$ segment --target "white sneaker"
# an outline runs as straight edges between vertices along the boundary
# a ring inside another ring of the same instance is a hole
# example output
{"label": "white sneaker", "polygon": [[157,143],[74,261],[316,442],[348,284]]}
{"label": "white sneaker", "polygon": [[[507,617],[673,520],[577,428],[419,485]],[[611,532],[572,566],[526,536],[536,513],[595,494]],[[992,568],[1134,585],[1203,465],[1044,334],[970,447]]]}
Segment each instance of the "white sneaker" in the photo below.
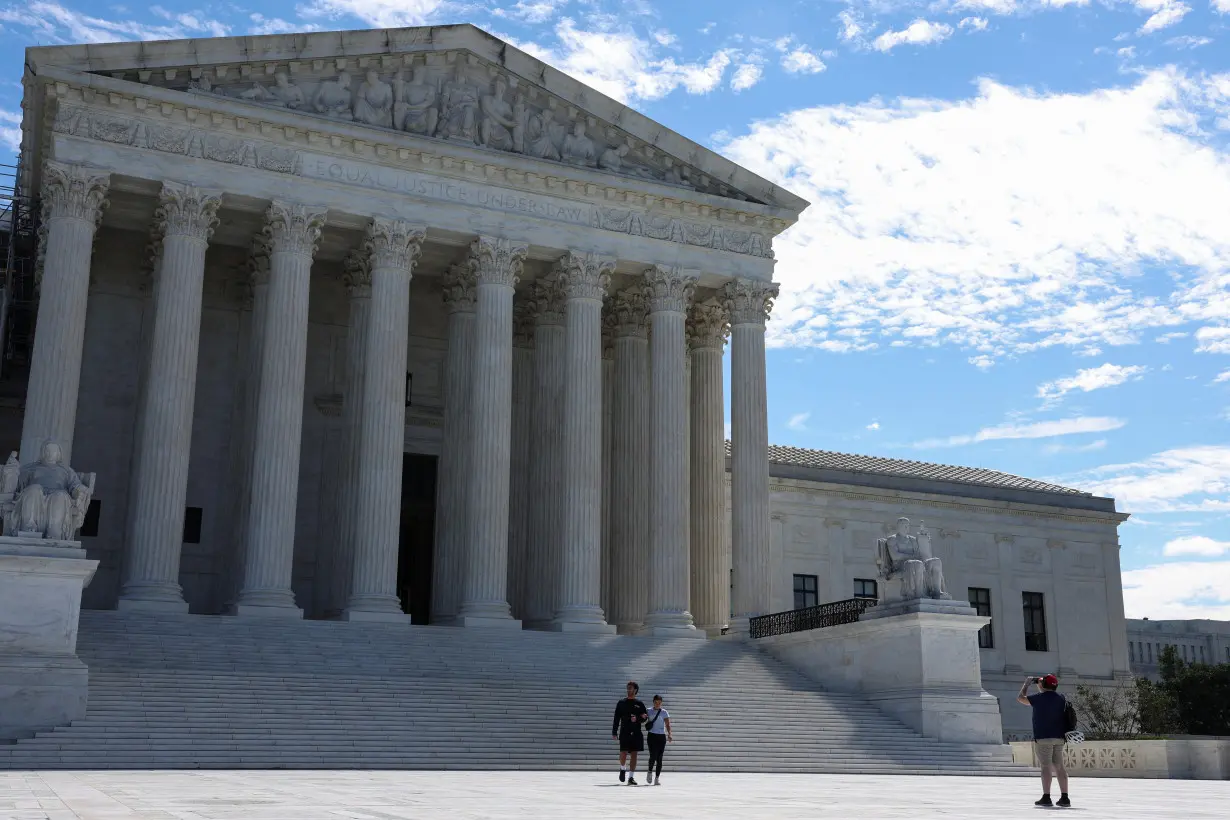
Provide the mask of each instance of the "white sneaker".
{"label": "white sneaker", "polygon": [[653,785],[654,783],[654,777],[652,774],[648,774],[646,780],[647,778],[647,785]]}

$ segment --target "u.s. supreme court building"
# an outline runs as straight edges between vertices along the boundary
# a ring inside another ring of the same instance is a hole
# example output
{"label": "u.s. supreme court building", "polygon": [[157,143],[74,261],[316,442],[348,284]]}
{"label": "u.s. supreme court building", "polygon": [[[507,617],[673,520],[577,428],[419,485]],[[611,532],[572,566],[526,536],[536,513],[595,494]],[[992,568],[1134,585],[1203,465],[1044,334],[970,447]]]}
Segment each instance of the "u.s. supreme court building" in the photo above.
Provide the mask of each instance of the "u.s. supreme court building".
{"label": "u.s. supreme court building", "polygon": [[[709,636],[747,632],[749,617],[878,593],[874,547],[902,515],[929,526],[951,593],[993,619],[979,637],[984,686],[1004,702],[1025,675],[1054,671],[1069,681],[1113,681],[1129,675],[1114,500],[1003,473],[769,446],[764,336],[775,296],[773,242],[808,206],[802,199],[470,25],[444,27],[37,48],[27,51],[20,187],[40,203],[40,304],[23,410],[9,410],[5,431],[24,465],[48,438],[61,443],[66,463],[99,476],[80,540],[99,567],[84,592],[82,608],[143,612],[451,624],[461,627]],[[1003,705],[1005,731],[1029,722]],[[723,359],[729,348],[729,397],[723,396]]]}

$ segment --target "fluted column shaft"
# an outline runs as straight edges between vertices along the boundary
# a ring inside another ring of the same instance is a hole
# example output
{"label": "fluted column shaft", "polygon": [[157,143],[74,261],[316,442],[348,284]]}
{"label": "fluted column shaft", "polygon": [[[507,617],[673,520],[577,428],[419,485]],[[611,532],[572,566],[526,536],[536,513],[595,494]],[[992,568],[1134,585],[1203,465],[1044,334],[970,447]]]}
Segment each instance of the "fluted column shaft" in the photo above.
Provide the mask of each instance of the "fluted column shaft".
{"label": "fluted column shaft", "polygon": [[243,589],[233,611],[240,616],[302,617],[291,588],[293,566],[307,340],[310,272],[326,209],[276,202],[269,207],[266,230],[271,236],[268,308],[261,348],[261,378],[258,394],[251,487],[252,505],[249,521]]}
{"label": "fluted column shaft", "polygon": [[118,607],[122,609],[188,611],[178,580],[191,447],[206,251],[221,201],[219,193],[203,191],[187,185],[164,182],[154,228],[163,235],[148,374],[144,387],[142,420],[133,479],[130,543]]}
{"label": "fluted column shaft", "polygon": [[604,316],[603,358],[602,363],[602,462],[600,483],[602,503],[601,514],[601,589],[600,604],[609,621],[611,609],[612,566],[611,551],[611,511],[610,507],[612,495],[611,475],[612,463],[612,407],[614,386],[613,381],[613,341],[609,338]]}
{"label": "fluted column shaft", "polygon": [[612,421],[611,516],[612,607],[610,619],[622,634],[633,633],[642,628],[648,609],[647,580],[649,576],[649,406],[650,396],[647,305],[642,287],[637,286],[616,294],[612,300],[615,328],[613,363]]}
{"label": "fluted column shaft", "polygon": [[771,606],[770,500],[769,495],[765,323],[778,287],[769,283],[738,279],[726,286],[725,299],[731,320],[732,426],[731,506],[732,526],[732,557],[734,573],[733,610],[730,627],[731,634],[747,634],[749,618],[769,613]]}
{"label": "fluted column shaft", "polygon": [[530,464],[534,454],[531,448],[533,385],[533,324],[532,301],[527,294],[519,294],[515,299],[514,318],[512,380],[512,427],[510,481],[510,510],[508,576],[508,597],[513,618],[525,618],[526,606],[527,537],[528,533],[530,496]]}
{"label": "fluted column shaft", "polygon": [[695,278],[665,267],[655,267],[646,272],[650,312],[650,357],[651,361],[650,434],[650,609],[645,625],[655,634],[686,634],[704,637],[704,633],[696,632],[689,608],[690,584],[690,549],[688,541],[688,441],[685,433],[688,425],[686,366],[685,317],[695,286]]}
{"label": "fluted column shaft", "polygon": [[471,247],[470,263],[475,272],[476,300],[473,367],[471,384],[470,483],[464,597],[458,621],[464,626],[520,628],[520,622],[513,619],[507,601],[507,578],[511,433],[511,392],[513,295],[527,250],[526,244],[480,236]]}
{"label": "fluted column shaft", "polygon": [[530,467],[530,502],[528,512],[526,578],[526,625],[536,629],[548,626],[556,610],[563,521],[562,495],[563,455],[563,397],[567,343],[563,311],[563,293],[556,276],[534,282],[531,290],[535,315],[532,416],[532,455]]}
{"label": "fluted column shaft", "polygon": [[405,423],[405,379],[408,344],[411,276],[426,230],[399,220],[376,218],[369,229],[364,248],[370,253],[372,296],[364,343],[364,373],[359,428],[356,536],[350,595],[344,617],[349,620],[407,621],[397,591],[397,579]]}
{"label": "fluted column shaft", "polygon": [[728,328],[724,306],[719,300],[710,299],[694,305],[689,318],[690,362],[690,482],[691,606],[696,625],[711,636],[719,635],[729,619],[730,601],[729,529],[726,517],[723,373],[723,347]]}
{"label": "fluted column shaft", "polygon": [[563,531],[560,599],[553,623],[554,630],[612,632],[615,628],[607,626],[600,604],[602,545],[602,301],[615,262],[592,254],[568,253],[555,266],[566,295],[566,370],[563,405],[564,409]]}
{"label": "fluted column shaft", "polygon": [[470,398],[476,297],[473,271],[466,264],[451,267],[444,277],[444,300],[448,315],[448,346],[445,359],[443,383],[444,409],[442,448],[437,477],[437,513],[430,620],[434,623],[450,623],[456,618],[461,604],[466,531],[468,514],[469,470]]}
{"label": "fluted column shaft", "polygon": [[23,464],[37,459],[44,441],[54,440],[61,446],[64,464],[72,464],[72,448],[82,359],[93,239],[107,201],[110,175],[98,169],[49,161],[44,166],[42,201],[42,223],[45,228],[37,326],[28,385],[19,458]]}

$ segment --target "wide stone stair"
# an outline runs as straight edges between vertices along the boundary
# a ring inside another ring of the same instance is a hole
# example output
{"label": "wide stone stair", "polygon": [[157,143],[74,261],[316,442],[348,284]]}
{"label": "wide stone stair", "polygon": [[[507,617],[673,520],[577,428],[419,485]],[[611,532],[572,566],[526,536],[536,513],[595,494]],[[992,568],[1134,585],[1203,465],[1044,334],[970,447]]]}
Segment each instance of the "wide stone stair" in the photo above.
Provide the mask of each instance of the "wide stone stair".
{"label": "wide stone stair", "polygon": [[666,753],[669,771],[868,773],[1026,774],[1012,763],[1008,747],[964,746],[925,739],[854,695],[823,692],[818,685],[747,644],[726,640],[663,639],[310,621],[266,622],[221,617],[148,615],[85,610],[82,614],[78,653],[91,670],[88,715],[72,724],[0,747],[0,769],[273,768],[616,770],[617,748],[610,734],[613,709],[627,679],[639,680],[645,702],[657,692],[665,696],[677,740]]}

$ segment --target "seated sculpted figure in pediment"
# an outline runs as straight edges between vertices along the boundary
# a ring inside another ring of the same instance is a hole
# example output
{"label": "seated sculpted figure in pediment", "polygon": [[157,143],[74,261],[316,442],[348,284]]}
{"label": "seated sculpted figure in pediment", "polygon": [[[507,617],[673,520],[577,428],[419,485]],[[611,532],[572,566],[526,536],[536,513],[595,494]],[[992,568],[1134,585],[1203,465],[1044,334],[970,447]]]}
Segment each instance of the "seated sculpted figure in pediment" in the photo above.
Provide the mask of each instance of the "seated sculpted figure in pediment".
{"label": "seated sculpted figure in pediment", "polygon": [[316,112],[335,119],[344,120],[353,120],[351,80],[349,73],[343,71],[339,73],[336,80],[322,82],[314,98],[314,107]]}
{"label": "seated sculpted figure in pediment", "polygon": [[438,124],[438,109],[436,105],[437,90],[429,81],[426,66],[421,65],[414,68],[410,82],[406,81],[404,71],[399,71],[393,82],[394,97],[393,116],[393,127],[401,131],[430,136],[434,135]]}
{"label": "seated sculpted figure in pediment", "polygon": [[95,474],[81,476],[63,463],[62,450],[56,442],[48,441],[43,446],[38,461],[19,466],[16,453],[12,453],[0,473],[0,511],[3,515],[5,536],[70,541],[83,523],[94,490]]}
{"label": "seated sculpted figure in pediment", "polygon": [[933,555],[930,532],[921,525],[916,536],[909,533],[910,523],[908,518],[902,517],[897,519],[896,532],[877,541],[876,552],[876,562],[880,576],[886,583],[886,587],[893,584],[899,585],[899,594],[885,593],[884,601],[905,601],[927,598],[947,600],[951,598],[945,587],[941,560]]}

